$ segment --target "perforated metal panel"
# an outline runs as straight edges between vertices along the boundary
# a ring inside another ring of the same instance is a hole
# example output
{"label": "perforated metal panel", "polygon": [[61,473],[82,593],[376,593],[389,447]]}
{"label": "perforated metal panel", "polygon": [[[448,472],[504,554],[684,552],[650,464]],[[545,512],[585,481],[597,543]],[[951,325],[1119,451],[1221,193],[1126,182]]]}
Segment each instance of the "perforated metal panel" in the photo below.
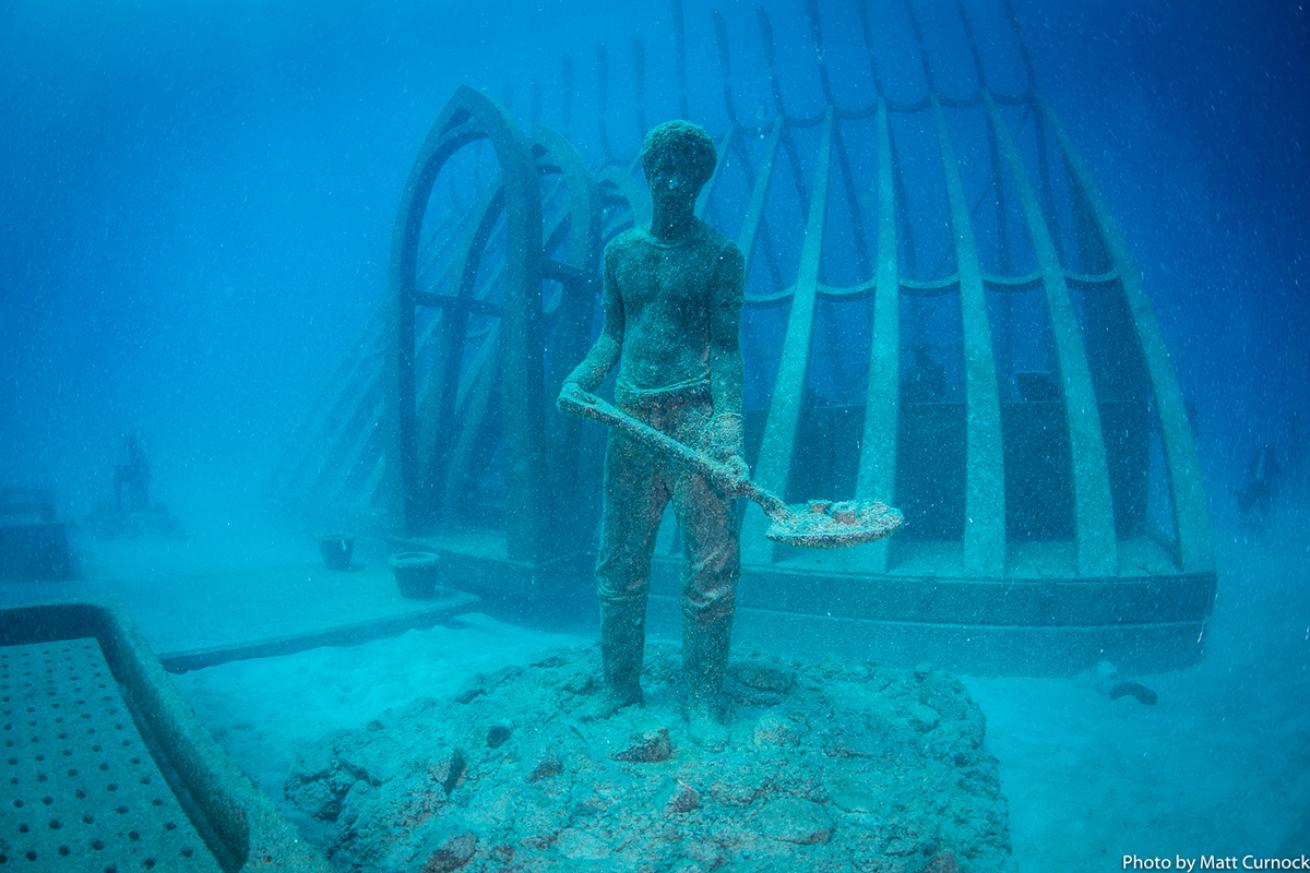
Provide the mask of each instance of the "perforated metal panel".
{"label": "perforated metal panel", "polygon": [[0,809],[0,870],[126,873],[133,871],[216,871],[222,870],[187,817],[136,726],[95,638],[80,639],[0,648],[0,774],[4,789]]}

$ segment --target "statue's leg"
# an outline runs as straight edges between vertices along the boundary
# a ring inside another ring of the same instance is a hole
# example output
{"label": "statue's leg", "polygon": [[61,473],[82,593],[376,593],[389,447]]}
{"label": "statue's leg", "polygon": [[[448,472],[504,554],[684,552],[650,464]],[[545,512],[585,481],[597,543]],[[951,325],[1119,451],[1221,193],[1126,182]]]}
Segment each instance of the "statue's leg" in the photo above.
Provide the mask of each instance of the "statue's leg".
{"label": "statue's leg", "polygon": [[[719,716],[722,712],[721,691],[728,661],[737,582],[740,574],[740,554],[735,506],[701,475],[683,472],[675,478],[674,500],[680,525],[685,556],[683,575],[683,655],[691,712]],[[693,430],[709,416],[693,414],[687,418],[688,431],[682,438],[694,444]]]}
{"label": "statue's leg", "polygon": [[640,679],[644,651],[645,623],[651,559],[659,521],[670,495],[659,477],[651,454],[617,431],[610,436],[606,454],[601,542],[596,568],[601,614],[601,637],[605,690],[600,716],[641,700]]}

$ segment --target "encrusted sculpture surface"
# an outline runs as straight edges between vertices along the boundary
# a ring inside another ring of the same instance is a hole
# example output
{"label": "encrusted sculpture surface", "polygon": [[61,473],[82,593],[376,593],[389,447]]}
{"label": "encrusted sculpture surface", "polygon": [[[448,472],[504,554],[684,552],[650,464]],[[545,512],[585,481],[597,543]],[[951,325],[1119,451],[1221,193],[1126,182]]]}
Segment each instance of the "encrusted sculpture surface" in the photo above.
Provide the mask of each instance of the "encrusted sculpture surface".
{"label": "encrusted sculpture surface", "polygon": [[[634,228],[612,240],[604,252],[603,328],[589,352],[565,380],[560,399],[594,390],[617,363],[616,402],[625,412],[682,443],[700,445],[739,474],[745,474],[742,415],[742,360],[739,342],[744,260],[737,246],[694,214],[697,195],[712,175],[717,159],[713,140],[701,127],[681,120],[656,126],[648,135],[640,158],[651,190],[652,217],[648,228]],[[690,702],[709,727],[721,717],[719,695],[728,656],[740,561],[736,513],[731,499],[697,471],[667,462],[623,432],[612,433],[606,450],[601,538],[596,566],[606,698],[598,708],[607,711],[639,701],[651,559],[664,508],[671,501],[679,523],[685,559],[683,578],[683,653]]]}
{"label": "encrusted sculpture surface", "polygon": [[599,652],[594,648],[562,650],[527,666],[474,677],[452,701],[420,700],[354,731],[337,732],[303,753],[286,782],[287,798],[310,819],[338,869],[451,871],[722,870],[903,871],[989,871],[1009,869],[1007,806],[999,790],[997,762],[983,747],[984,717],[956,679],[924,667],[909,672],[838,661],[811,666],[750,653],[732,663],[724,691],[734,711],[726,746],[705,749],[691,740],[680,706],[681,680],[677,649],[652,644],[643,678],[647,703],[592,722],[579,717],[598,694]]}

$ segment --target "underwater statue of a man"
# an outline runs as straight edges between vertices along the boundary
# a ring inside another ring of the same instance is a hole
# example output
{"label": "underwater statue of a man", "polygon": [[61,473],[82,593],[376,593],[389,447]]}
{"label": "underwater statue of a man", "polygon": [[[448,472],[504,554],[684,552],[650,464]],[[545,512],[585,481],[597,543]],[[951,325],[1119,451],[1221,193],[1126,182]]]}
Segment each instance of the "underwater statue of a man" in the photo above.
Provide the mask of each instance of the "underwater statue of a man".
{"label": "underwater statue of a man", "polygon": [[[612,240],[604,252],[603,329],[586,357],[567,378],[561,392],[594,391],[617,362],[616,402],[622,410],[680,441],[699,448],[744,475],[741,357],[739,339],[744,260],[737,245],[696,217],[693,204],[713,172],[717,158],[713,141],[701,127],[684,121],[672,121],[650,131],[640,158],[651,191],[653,210],[649,228],[633,228]],[[594,715],[602,717],[643,699],[640,685],[651,558],[657,529],[666,503],[673,500],[686,557],[682,581],[683,649],[690,721],[703,728],[721,724],[724,716],[720,694],[726,670],[740,560],[734,502],[702,475],[682,469],[616,431],[610,433],[605,462],[602,534],[596,570],[600,603],[604,688]]]}
{"label": "underwater statue of a man", "polygon": [[120,512],[144,512],[149,506],[149,465],[145,455],[135,434],[130,433],[124,436],[124,443],[126,459],[125,463],[115,466],[114,479],[115,508]]}

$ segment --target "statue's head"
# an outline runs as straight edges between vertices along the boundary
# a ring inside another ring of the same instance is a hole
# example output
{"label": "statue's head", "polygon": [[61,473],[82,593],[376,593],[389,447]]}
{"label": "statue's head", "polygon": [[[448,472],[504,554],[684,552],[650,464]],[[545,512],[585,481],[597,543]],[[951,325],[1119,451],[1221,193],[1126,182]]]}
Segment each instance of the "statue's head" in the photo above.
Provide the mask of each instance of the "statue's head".
{"label": "statue's head", "polygon": [[641,154],[641,163],[655,198],[665,194],[675,194],[695,196],[713,173],[717,158],[714,142],[703,128],[693,123],[681,120],[675,120],[658,125],[647,134]]}

